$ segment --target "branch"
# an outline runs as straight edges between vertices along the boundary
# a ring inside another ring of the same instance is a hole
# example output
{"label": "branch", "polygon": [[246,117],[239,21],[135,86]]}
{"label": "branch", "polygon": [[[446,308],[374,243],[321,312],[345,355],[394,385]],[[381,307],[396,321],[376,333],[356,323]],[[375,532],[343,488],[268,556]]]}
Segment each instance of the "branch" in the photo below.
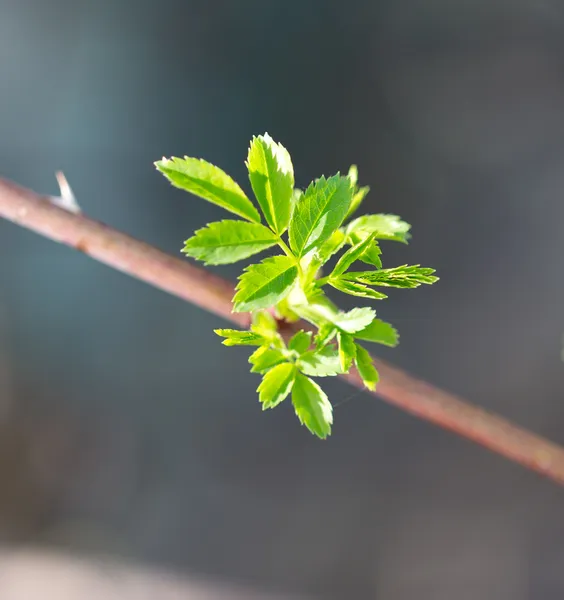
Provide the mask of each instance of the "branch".
{"label": "branch", "polygon": [[[168,255],[153,247],[98,222],[55,206],[47,198],[0,178],[0,217],[78,250],[107,265],[229,320],[246,329],[250,324],[249,314],[232,313],[233,284],[205,270],[193,266],[185,260]],[[407,412],[454,432],[547,477],[564,486],[564,448],[515,425],[496,415],[479,408],[413,377],[378,359],[374,360],[381,377],[376,395]],[[363,389],[362,381],[355,371],[343,377],[353,385]],[[292,328],[307,328],[307,324],[299,323]],[[290,326],[285,333],[291,334]]]}

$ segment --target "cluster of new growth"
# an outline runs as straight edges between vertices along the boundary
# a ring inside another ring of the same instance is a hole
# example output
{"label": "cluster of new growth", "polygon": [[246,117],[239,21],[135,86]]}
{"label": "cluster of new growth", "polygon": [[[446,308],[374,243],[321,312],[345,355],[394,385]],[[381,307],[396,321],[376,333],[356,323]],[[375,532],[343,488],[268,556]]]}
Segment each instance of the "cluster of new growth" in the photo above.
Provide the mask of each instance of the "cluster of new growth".
{"label": "cluster of new growth", "polygon": [[[246,163],[253,192],[264,217],[264,225],[260,213],[239,185],[221,169],[205,161],[191,157],[163,159],[154,163],[173,185],[222,207],[241,218],[210,223],[185,242],[184,253],[209,265],[233,263],[277,246],[282,253],[248,266],[240,276],[233,302],[233,312],[252,312],[252,325],[249,331],[226,329],[215,330],[226,346],[245,345],[258,347],[250,357],[251,371],[263,376],[257,392],[263,409],[274,408],[290,395],[298,420],[321,439],[330,435],[333,421],[332,406],[323,390],[312,378],[332,376],[348,372],[354,365],[369,390],[374,388],[379,378],[369,353],[358,341],[372,342],[393,346],[398,344],[398,332],[389,324],[377,318],[373,307],[358,307],[346,312],[340,310],[326,295],[323,288],[329,286],[347,294],[379,301],[387,296],[376,288],[413,288],[438,281],[433,269],[411,264],[382,269],[380,239],[408,243],[410,225],[393,214],[370,214],[351,219],[370,189],[357,184],[357,169],[353,165],[346,176],[319,177],[305,191],[295,188],[293,166],[287,150],[266,134],[252,139]],[[316,334],[301,329],[286,343],[278,331],[277,319],[295,322],[303,318],[316,329]],[[320,270],[332,257],[344,250],[329,274],[323,277]],[[356,271],[351,268],[359,263],[364,265]]]}

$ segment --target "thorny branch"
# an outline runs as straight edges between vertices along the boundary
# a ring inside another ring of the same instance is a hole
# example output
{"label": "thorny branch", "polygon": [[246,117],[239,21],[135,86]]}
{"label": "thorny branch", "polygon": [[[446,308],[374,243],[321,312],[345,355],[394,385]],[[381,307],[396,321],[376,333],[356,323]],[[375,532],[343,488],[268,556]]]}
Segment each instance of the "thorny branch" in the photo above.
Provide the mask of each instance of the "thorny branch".
{"label": "thorny branch", "polygon": [[[174,257],[103,224],[56,206],[49,199],[6,180],[0,178],[0,217],[78,250],[105,264],[218,315],[244,328],[250,325],[249,315],[242,313],[232,313],[233,284],[205,270],[193,266],[184,259]],[[405,411],[469,439],[564,486],[564,448],[513,424],[499,416],[486,411],[418,379],[376,358],[375,364],[380,373],[380,381],[374,394]],[[355,371],[343,377],[354,386],[364,388],[361,380]],[[290,334],[294,329],[307,328],[307,324],[300,323],[287,327],[285,333]]]}

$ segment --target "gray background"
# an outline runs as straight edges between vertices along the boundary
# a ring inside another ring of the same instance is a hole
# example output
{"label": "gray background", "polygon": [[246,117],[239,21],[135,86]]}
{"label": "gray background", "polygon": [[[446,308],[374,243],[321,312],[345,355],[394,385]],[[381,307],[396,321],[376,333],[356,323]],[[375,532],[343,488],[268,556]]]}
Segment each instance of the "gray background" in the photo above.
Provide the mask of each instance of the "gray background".
{"label": "gray background", "polygon": [[[385,246],[387,265],[415,262],[437,267],[442,281],[432,288],[394,294],[377,309],[400,328],[401,347],[376,352],[416,375],[564,443],[564,367],[560,359],[564,298],[562,222],[564,215],[564,8],[559,1],[448,0],[355,2],[257,2],[0,0],[0,173],[40,192],[56,193],[54,170],[65,171],[83,209],[90,215],[175,254],[193,230],[222,216],[221,210],[171,188],[151,165],[163,155],[199,155],[221,166],[249,190],[243,163],[250,135],[268,131],[291,151],[299,185],[358,163],[362,183],[373,187],[365,210],[397,213],[414,225],[411,246]],[[561,489],[501,459],[335,381],[325,384],[336,407],[334,436],[322,444],[299,426],[289,405],[263,415],[253,394],[258,380],[247,373],[247,351],[223,348],[211,331],[221,320],[10,224],[0,223],[0,397],[6,410],[0,428],[0,539],[15,545],[40,544],[86,554],[100,553],[274,591],[306,593],[318,598],[477,599],[561,599],[564,592],[564,519]],[[216,270],[234,279],[239,265]]]}

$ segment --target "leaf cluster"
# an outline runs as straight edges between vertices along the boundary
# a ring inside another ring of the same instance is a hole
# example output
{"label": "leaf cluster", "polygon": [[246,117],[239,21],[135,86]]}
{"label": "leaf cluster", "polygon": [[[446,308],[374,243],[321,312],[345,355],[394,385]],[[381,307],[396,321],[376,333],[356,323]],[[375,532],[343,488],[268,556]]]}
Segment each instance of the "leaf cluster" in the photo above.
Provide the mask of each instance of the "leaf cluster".
{"label": "leaf cluster", "polygon": [[[327,297],[324,288],[328,286],[350,295],[375,300],[387,298],[381,288],[413,288],[438,281],[433,269],[410,264],[388,269],[382,266],[380,240],[408,243],[410,225],[393,214],[370,214],[351,219],[368,192],[369,187],[358,187],[358,171],[353,165],[346,176],[340,174],[316,179],[304,191],[295,187],[293,164],[289,152],[265,133],[251,140],[246,163],[254,196],[262,214],[237,183],[221,169],[205,161],[191,157],[163,159],[154,164],[173,185],[226,209],[239,218],[210,223],[184,242],[183,253],[208,265],[230,264],[277,246],[281,252],[245,268],[239,279],[233,302],[233,312],[252,312],[253,322],[249,332],[226,329],[215,330],[226,346],[243,345],[258,347],[249,358],[251,372],[261,374],[262,380],[257,390],[263,409],[273,408],[290,396],[298,420],[318,437],[325,438],[330,434],[333,421],[331,403],[314,378],[348,373],[354,366],[368,389],[375,390],[378,374],[369,353],[358,341],[374,342],[394,347],[398,342],[398,332],[389,324],[377,318],[373,307],[360,307],[343,312]],[[316,329],[316,334],[301,329],[286,343],[277,329],[277,319],[291,320],[304,319]],[[322,276],[321,269],[337,253],[340,257],[328,275]],[[352,270],[360,262],[361,269]]]}

